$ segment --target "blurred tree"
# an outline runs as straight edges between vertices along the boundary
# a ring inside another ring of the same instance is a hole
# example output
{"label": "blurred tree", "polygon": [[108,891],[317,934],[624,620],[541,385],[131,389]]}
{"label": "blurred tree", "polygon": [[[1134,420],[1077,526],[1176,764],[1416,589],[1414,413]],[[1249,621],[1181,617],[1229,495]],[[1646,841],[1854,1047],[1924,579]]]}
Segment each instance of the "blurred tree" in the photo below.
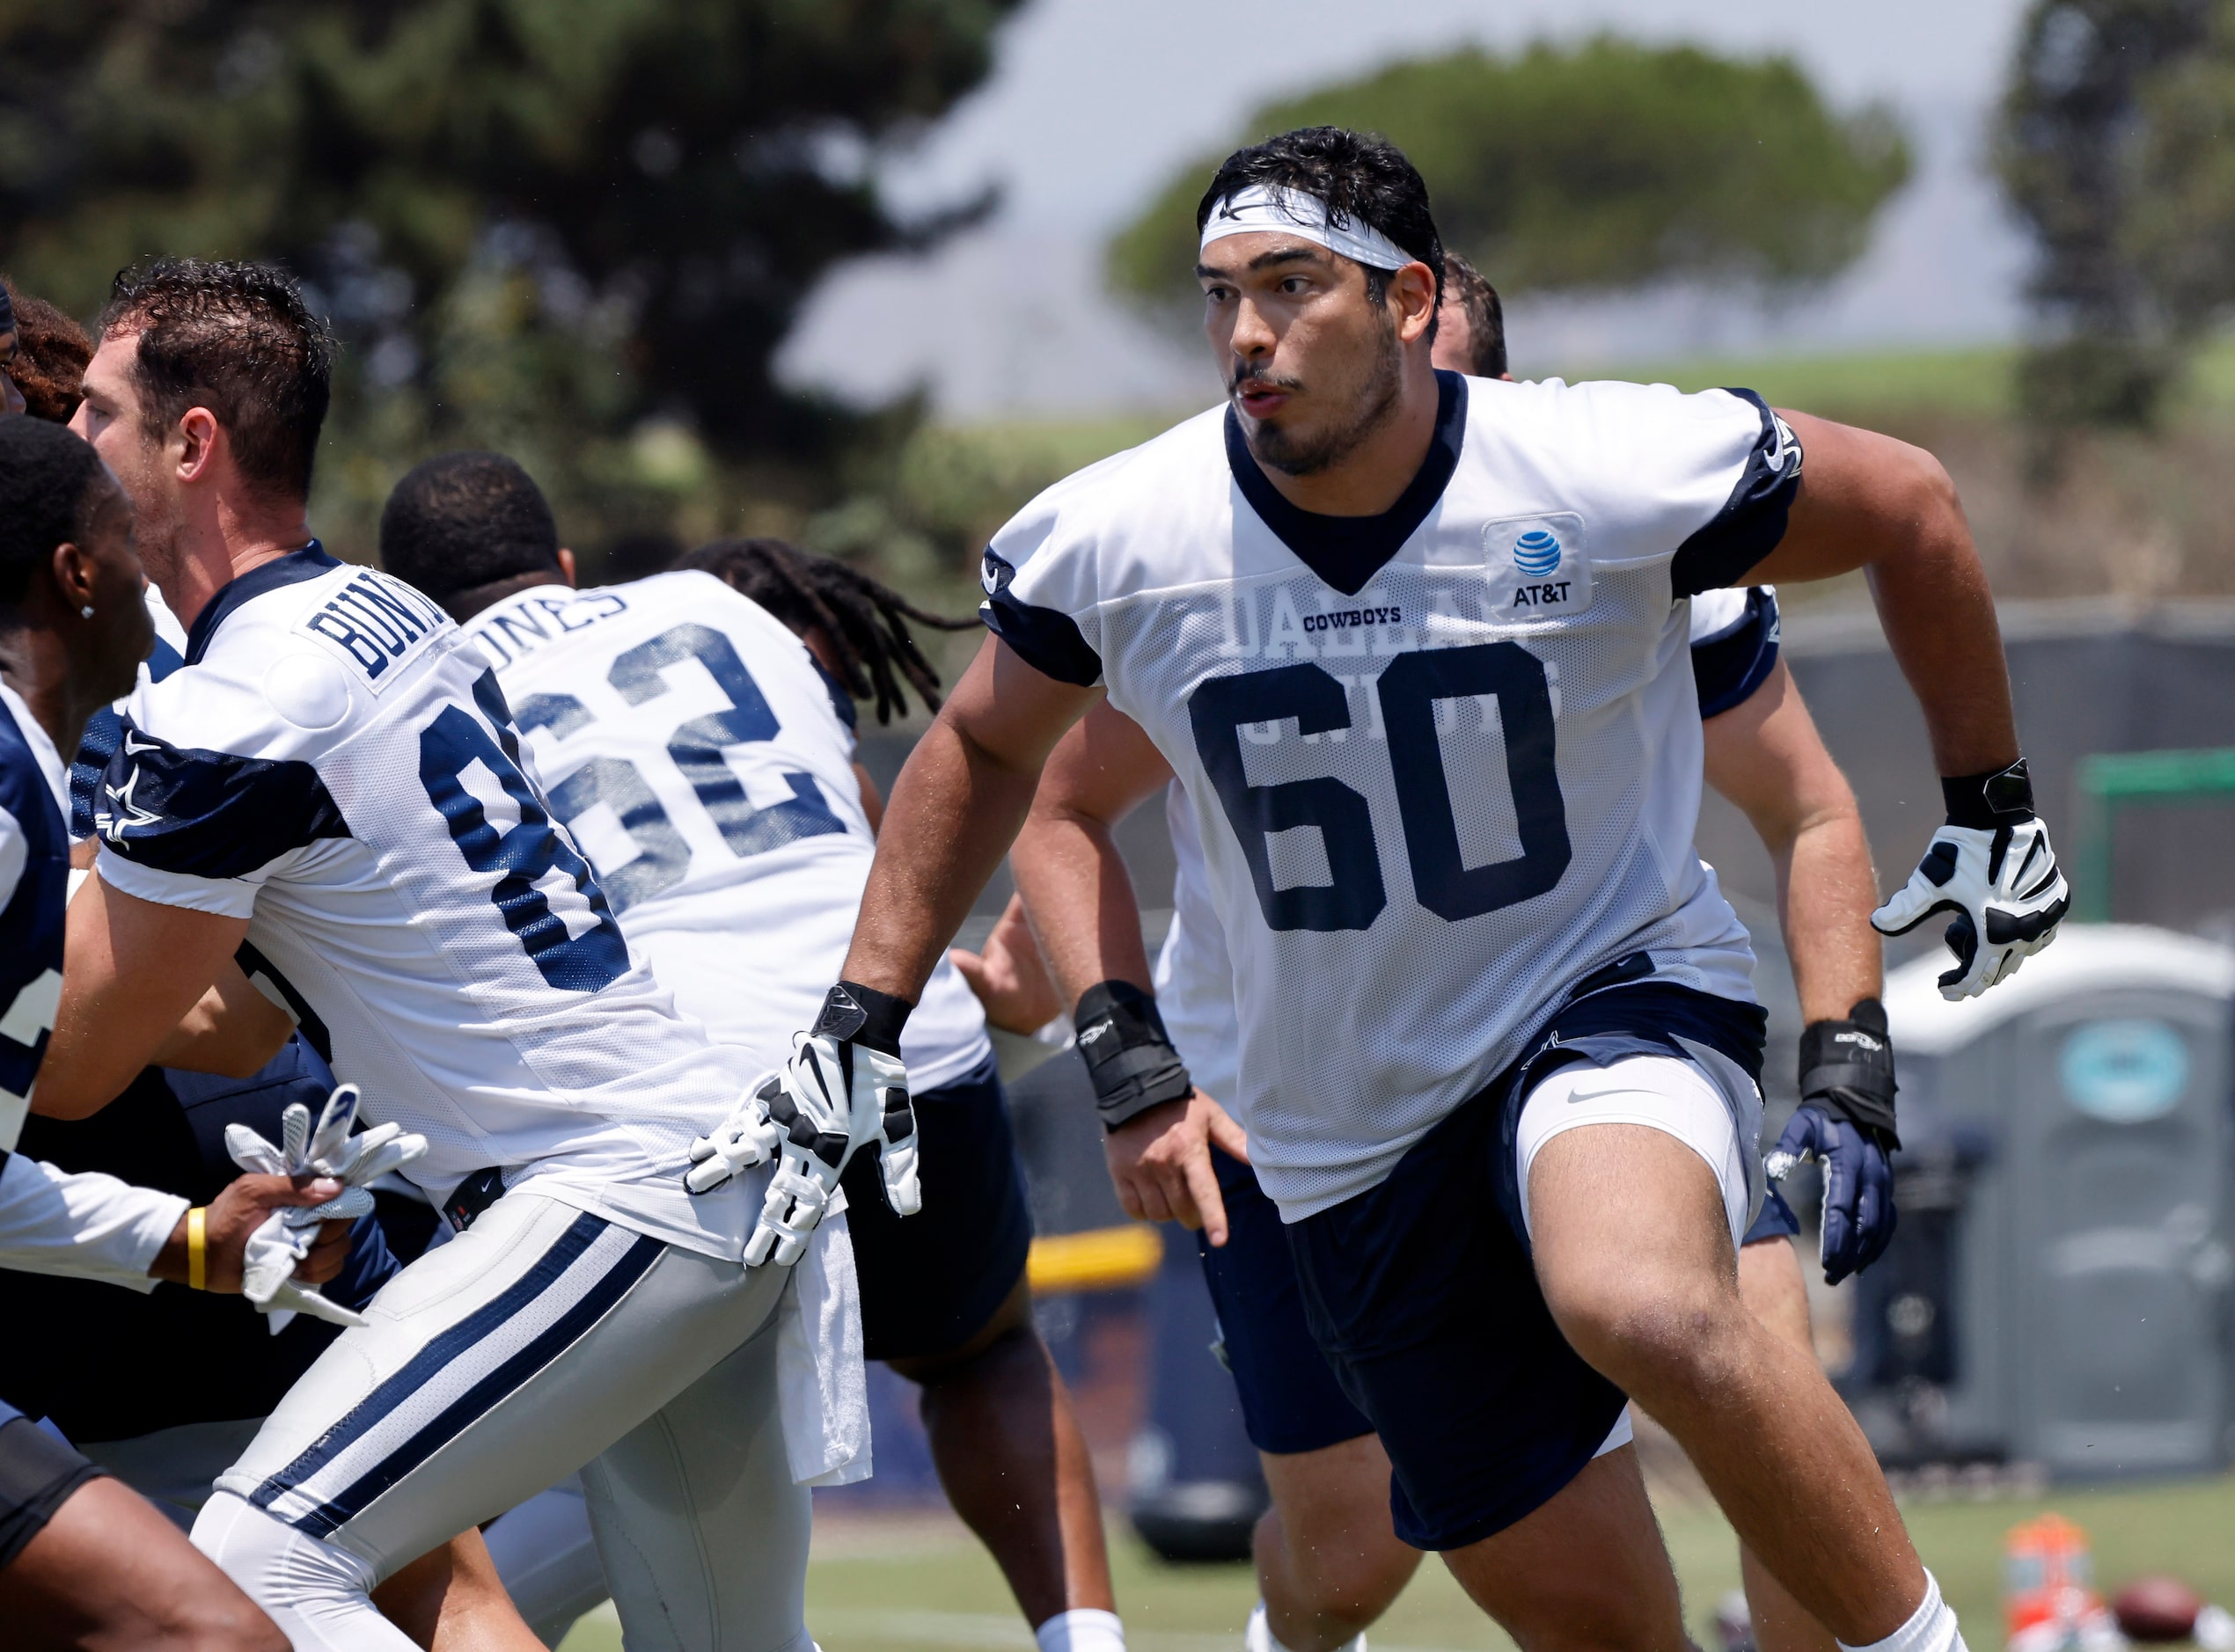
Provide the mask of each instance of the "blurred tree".
{"label": "blurred tree", "polygon": [[2010,197],[2034,237],[2039,254],[2029,290],[2043,325],[2019,368],[2019,406],[2031,424],[2048,430],[2088,424],[2145,426],[2153,421],[2187,341],[2235,296],[2235,179],[2230,179],[2230,115],[2235,113],[2235,59],[2228,52],[2228,6],[2217,0],[2035,0],[2026,18],[2002,107],[1996,162]]}
{"label": "blurred tree", "polygon": [[770,359],[817,278],[839,259],[929,241],[987,204],[980,200],[926,222],[900,223],[878,199],[872,162],[946,110],[988,71],[994,26],[1022,0],[0,0],[0,259],[25,285],[84,314],[98,305],[116,267],[155,252],[277,258],[314,283],[348,345],[335,416],[336,489],[355,515],[420,451],[471,442],[508,446],[608,528],[704,514],[707,485],[813,501],[860,423],[775,385]]}
{"label": "blurred tree", "polygon": [[[1403,149],[1427,180],[1446,243],[1475,260],[1505,292],[1625,289],[1672,280],[1748,283],[1771,293],[1820,283],[1844,268],[1864,250],[1876,210],[1909,177],[1908,148],[1888,113],[1874,106],[1846,118],[1834,115],[1790,59],[1738,62],[1689,48],[1651,48],[1602,35],[1570,48],[1540,44],[1510,58],[1471,49],[1408,63],[1260,108],[1244,128],[1256,135],[1324,122],[1381,132]],[[1195,313],[1195,209],[1224,150],[1183,167],[1109,250],[1113,284],[1157,307]]]}

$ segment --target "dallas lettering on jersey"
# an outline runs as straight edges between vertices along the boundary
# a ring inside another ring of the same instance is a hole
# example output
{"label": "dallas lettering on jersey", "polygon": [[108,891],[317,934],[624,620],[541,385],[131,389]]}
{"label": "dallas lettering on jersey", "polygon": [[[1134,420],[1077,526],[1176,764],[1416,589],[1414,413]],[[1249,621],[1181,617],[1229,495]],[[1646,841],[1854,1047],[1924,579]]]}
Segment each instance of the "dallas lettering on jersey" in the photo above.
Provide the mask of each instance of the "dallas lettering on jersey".
{"label": "dallas lettering on jersey", "polygon": [[429,640],[447,625],[447,615],[411,587],[371,570],[365,570],[347,582],[334,596],[301,621],[296,629],[318,640],[333,654],[356,666],[376,697],[394,679],[390,669],[420,650]]}

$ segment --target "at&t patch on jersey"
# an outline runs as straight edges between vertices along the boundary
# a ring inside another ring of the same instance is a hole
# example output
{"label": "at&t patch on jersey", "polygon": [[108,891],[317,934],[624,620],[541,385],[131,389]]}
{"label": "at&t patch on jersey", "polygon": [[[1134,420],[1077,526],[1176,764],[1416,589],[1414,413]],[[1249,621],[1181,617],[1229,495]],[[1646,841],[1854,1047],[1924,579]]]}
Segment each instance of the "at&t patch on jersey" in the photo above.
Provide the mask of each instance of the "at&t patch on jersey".
{"label": "at&t patch on jersey", "polygon": [[1584,523],[1578,515],[1565,513],[1489,523],[1483,531],[1488,603],[1498,623],[1516,624],[1553,619],[1589,609],[1592,596],[1591,566],[1585,551]]}

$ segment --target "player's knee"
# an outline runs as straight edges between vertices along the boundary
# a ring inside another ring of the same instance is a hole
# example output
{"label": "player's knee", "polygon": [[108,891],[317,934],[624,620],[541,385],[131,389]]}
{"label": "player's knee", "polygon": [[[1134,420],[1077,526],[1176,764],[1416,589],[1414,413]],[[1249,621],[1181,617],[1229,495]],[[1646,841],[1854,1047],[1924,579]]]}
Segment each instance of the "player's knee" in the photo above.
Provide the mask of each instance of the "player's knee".
{"label": "player's knee", "polygon": [[1290,1607],[1316,1618],[1337,1641],[1365,1630],[1386,1613],[1418,1569],[1420,1555],[1369,1519],[1360,1522],[1355,1511],[1345,1509],[1323,1530],[1315,1530],[1308,1509],[1269,1510],[1257,1529],[1256,1542],[1260,1575],[1280,1580]]}
{"label": "player's knee", "polygon": [[234,1494],[220,1491],[203,1506],[192,1531],[192,1542],[261,1608],[277,1617],[299,1613],[315,1616],[327,1609],[366,1599],[372,1578],[363,1562],[335,1546],[304,1534]]}
{"label": "player's knee", "polygon": [[1319,1619],[1327,1628],[1345,1637],[1365,1631],[1383,1616],[1403,1589],[1416,1566],[1381,1555],[1355,1553],[1341,1557],[1313,1556],[1293,1569],[1302,1597],[1298,1604]]}
{"label": "player's knee", "polygon": [[1628,1392],[1641,1398],[1709,1381],[1727,1356],[1742,1305],[1725,1283],[1649,1269],[1594,1269],[1545,1282],[1546,1299],[1564,1334],[1585,1361]]}
{"label": "player's knee", "polygon": [[289,1652],[289,1641],[264,1612],[241,1598],[238,1591],[211,1588],[172,1603],[172,1618],[165,1638],[159,1642],[160,1652]]}

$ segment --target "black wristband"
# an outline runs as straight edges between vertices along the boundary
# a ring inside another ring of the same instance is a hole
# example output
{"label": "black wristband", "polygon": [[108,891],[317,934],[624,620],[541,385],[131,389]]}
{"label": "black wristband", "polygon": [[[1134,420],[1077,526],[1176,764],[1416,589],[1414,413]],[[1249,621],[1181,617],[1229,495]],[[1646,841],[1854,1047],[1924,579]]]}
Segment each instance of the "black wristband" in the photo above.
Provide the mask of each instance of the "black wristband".
{"label": "black wristband", "polygon": [[1147,1109],[1190,1095],[1194,1085],[1169,1035],[1153,997],[1128,983],[1112,979],[1092,987],[1081,996],[1074,1015],[1078,1048],[1096,1093],[1097,1109],[1106,1129],[1115,1129]]}
{"label": "black wristband", "polygon": [[810,1034],[853,1042],[898,1058],[900,1055],[900,1034],[914,1005],[909,1000],[842,979],[829,993]]}
{"label": "black wristband", "polygon": [[2023,757],[2004,769],[1973,775],[1940,779],[1950,825],[1986,830],[2021,822],[2034,817],[2034,803],[2026,762]]}
{"label": "black wristband", "polygon": [[1894,1059],[1883,1006],[1874,997],[1857,1002],[1845,1020],[1819,1020],[1806,1026],[1799,1042],[1799,1092],[1803,1106],[1815,1106],[1865,1130],[1881,1134],[1887,1147],[1897,1148]]}

